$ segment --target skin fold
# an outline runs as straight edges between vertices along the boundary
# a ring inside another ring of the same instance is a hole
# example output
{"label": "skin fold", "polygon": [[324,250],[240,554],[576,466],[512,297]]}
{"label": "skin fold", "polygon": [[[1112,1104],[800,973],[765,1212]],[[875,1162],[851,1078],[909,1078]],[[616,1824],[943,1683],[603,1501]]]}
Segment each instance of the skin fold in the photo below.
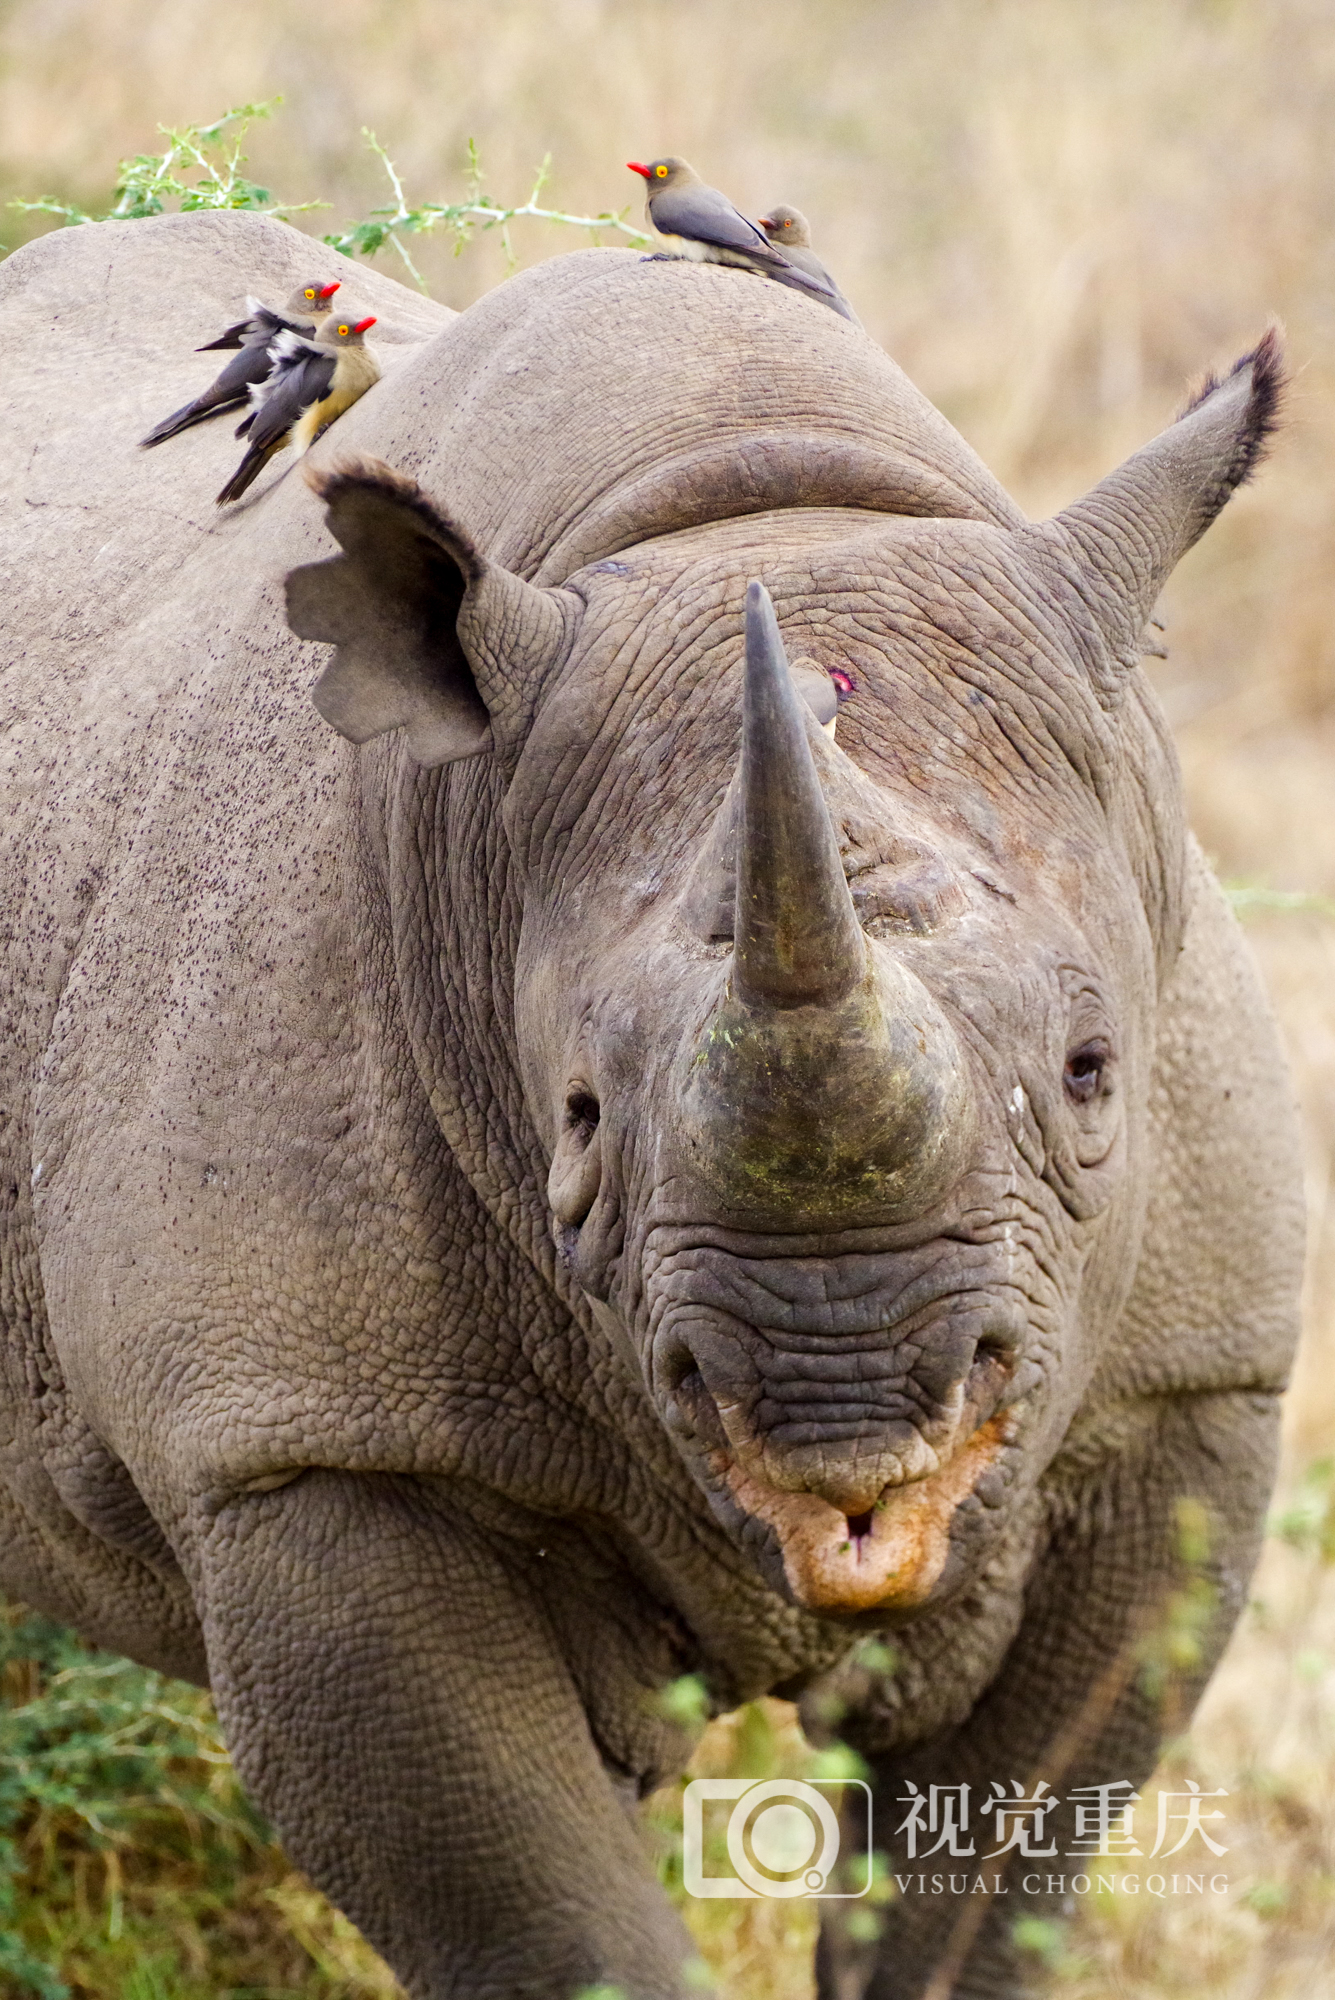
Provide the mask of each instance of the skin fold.
{"label": "skin fold", "polygon": [[[690,1945],[639,1848],[632,1808],[690,1754],[656,1693],[694,1672],[720,1709],[775,1691],[837,1724],[874,1770],[878,1843],[892,1853],[904,1782],[987,1785],[1034,1771],[1180,1574],[1180,1504],[1204,1508],[1217,1607],[1197,1679],[1204,1681],[1244,1598],[1273,1469],[1276,1406],[1294,1339],[1302,1224],[1293,1115],[1274,1028],[1239,933],[1185,826],[1173,747],[1137,658],[1161,583],[1260,455],[1278,380],[1269,346],[1065,515],[1030,525],[960,438],[859,328],[787,291],[715,269],[590,250],[518,276],[460,317],[359,273],[385,376],[291,474],[220,519],[210,501],[234,447],[207,425],[140,455],[145,424],[188,390],[188,329],[244,289],[279,298],[310,266],[310,240],[260,217],[201,215],[57,232],[0,268],[11,338],[35,360],[7,386],[0,581],[8,608],[0,1187],[0,1584],[105,1645],[213,1685],[236,1764],[292,1854],[424,2000],[560,2000],[603,1980],[642,2000],[687,1994]],[[821,1994],[915,2000],[948,1941],[955,1899],[903,1897],[872,1947],[827,1926]],[[1164,1720],[1133,1675],[1114,1694],[1060,1787],[1145,1776]],[[955,1990],[995,2000],[1024,1991],[1008,1940],[1020,1890],[978,1936]],[[835,671],[851,685],[833,742],[800,691]],[[104,415],[95,448],[69,413],[73,376]],[[895,1648],[886,1672],[849,1658],[869,1632]]]}

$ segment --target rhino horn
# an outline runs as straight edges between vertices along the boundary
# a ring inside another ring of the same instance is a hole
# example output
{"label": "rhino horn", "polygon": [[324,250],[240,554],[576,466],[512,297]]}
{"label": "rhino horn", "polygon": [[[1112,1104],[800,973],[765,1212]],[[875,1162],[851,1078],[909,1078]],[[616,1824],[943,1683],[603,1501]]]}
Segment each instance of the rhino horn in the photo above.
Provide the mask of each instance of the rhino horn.
{"label": "rhino horn", "polygon": [[974,1124],[966,1065],[953,1030],[922,983],[885,948],[867,943],[859,924],[807,733],[809,726],[789,669],[770,600],[759,583],[748,588],[746,684],[740,785],[736,794],[737,870],[733,952],[726,985],[690,1054],[682,1105],[684,1136],[692,1168],[732,1209],[772,1221],[808,1216],[818,1224],[860,1211],[921,1212],[961,1170]]}
{"label": "rhino horn", "polygon": [[866,977],[866,948],[807,735],[807,708],[796,690],[767,590],[754,580],[748,586],[746,604],[746,660],[734,939],[733,993],[750,1007],[830,1006],[844,1000]]}

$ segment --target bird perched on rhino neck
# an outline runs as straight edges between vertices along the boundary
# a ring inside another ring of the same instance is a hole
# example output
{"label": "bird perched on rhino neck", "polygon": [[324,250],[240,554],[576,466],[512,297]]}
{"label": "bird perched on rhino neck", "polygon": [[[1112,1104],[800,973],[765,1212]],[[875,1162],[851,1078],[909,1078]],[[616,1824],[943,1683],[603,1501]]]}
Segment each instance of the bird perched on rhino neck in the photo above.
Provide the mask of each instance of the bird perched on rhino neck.
{"label": "bird perched on rhino neck", "polygon": [[226,329],[222,335],[196,350],[239,349],[210,386],[194,399],[161,421],[140,442],[145,447],[152,446],[213,415],[245,403],[249,390],[267,379],[274,365],[269,349],[279,333],[287,330],[299,335],[313,335],[331,313],[333,295],[340,287],[339,282],[322,285],[317,279],[295,288],[280,310],[271,309],[255,298],[247,299],[248,317]]}
{"label": "bird perched on rhino neck", "polygon": [[770,278],[846,313],[832,284],[797,267],[784,252],[771,245],[761,230],[751,222],[718,190],[707,185],[687,162],[673,155],[648,163],[627,162],[647,183],[646,214],[650,226],[668,247],[657,255],[731,266]]}
{"label": "bird perched on rhino neck", "polygon": [[251,389],[253,408],[235,433],[249,438],[248,449],[237,470],[217,496],[218,505],[239,499],[271,457],[291,443],[301,457],[321,432],[380,379],[379,365],[363,338],[376,316],[369,316],[355,322],[348,318],[331,319],[311,341],[284,329],[271,346],[274,364],[270,378]]}
{"label": "bird perched on rhino neck", "polygon": [[860,324],[836,282],[812,249],[810,225],[803,213],[788,205],[780,203],[758,218],[758,225],[773,248],[779,249],[795,267],[824,282],[842,305],[847,317]]}

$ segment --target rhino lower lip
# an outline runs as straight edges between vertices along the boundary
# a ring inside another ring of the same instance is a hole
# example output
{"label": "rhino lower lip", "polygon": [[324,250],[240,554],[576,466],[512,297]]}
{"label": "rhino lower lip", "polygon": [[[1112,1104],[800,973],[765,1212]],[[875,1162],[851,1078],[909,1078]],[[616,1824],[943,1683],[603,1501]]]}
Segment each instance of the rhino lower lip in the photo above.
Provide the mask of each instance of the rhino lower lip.
{"label": "rhino lower lip", "polygon": [[975,1493],[987,1508],[999,1505],[1004,1493],[999,1460],[1020,1429],[1024,1392],[1016,1343],[983,1337],[968,1376],[952,1394],[934,1445],[916,1428],[898,1469],[868,1506],[849,1510],[810,1490],[779,1487],[767,1474],[762,1450],[734,1444],[698,1367],[681,1378],[671,1405],[678,1424],[704,1452],[711,1487],[748,1521],[761,1524],[773,1536],[793,1601],[807,1609],[841,1615],[884,1609],[913,1610],[930,1600],[948,1566],[953,1521],[962,1503]]}
{"label": "rhino lower lip", "polygon": [[808,1610],[844,1615],[879,1609],[913,1610],[929,1601],[949,1563],[952,1523],[961,1504],[984,1483],[996,1479],[998,1462],[1019,1428],[1018,1409],[998,1412],[972,1433],[935,1473],[910,1483],[886,1486],[871,1509],[848,1515],[812,1493],[782,1491],[749,1473],[735,1460],[718,1453],[714,1467],[735,1504],[750,1519],[765,1524],[777,1542],[786,1581],[795,1602]]}

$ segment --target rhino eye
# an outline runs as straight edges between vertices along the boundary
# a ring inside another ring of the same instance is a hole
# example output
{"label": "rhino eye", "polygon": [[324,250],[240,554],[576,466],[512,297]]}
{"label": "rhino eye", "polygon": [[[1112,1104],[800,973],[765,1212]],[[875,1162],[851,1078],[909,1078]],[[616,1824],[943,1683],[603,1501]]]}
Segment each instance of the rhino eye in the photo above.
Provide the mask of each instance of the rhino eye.
{"label": "rhino eye", "polygon": [[1066,1093],[1071,1102],[1081,1104],[1088,1103],[1099,1091],[1110,1056],[1108,1045],[1099,1039],[1080,1045],[1069,1053],[1066,1061],[1063,1080]]}

